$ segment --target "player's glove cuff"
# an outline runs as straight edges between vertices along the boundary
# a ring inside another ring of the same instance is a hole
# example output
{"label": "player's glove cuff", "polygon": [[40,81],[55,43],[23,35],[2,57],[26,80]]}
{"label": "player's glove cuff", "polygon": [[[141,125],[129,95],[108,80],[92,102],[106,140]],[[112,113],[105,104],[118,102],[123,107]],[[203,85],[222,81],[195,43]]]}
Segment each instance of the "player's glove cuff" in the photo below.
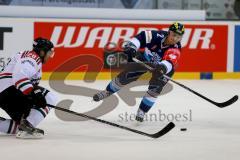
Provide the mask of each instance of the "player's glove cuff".
{"label": "player's glove cuff", "polygon": [[123,47],[124,53],[127,54],[130,59],[132,59],[132,57],[136,57],[137,52],[137,48],[133,43],[129,41],[129,42],[126,43]]}

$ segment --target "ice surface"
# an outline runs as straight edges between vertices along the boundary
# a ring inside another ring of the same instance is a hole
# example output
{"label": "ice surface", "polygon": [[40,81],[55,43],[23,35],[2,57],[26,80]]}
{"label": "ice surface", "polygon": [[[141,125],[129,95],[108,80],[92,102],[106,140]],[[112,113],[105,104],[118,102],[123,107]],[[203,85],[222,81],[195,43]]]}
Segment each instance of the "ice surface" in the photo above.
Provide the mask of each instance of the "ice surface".
{"label": "ice surface", "polygon": [[[154,107],[149,114],[154,114],[158,116],[156,120],[148,121],[139,126],[129,119],[131,114],[135,114],[141,99],[138,98],[135,105],[131,106],[118,97],[119,103],[115,109],[99,118],[123,125],[146,132],[153,133],[159,131],[168,121],[159,121],[159,110],[163,113],[170,115],[184,114],[188,117],[187,121],[177,121],[174,119],[176,126],[172,131],[163,137],[158,139],[152,139],[93,121],[64,121],[57,117],[54,111],[41,123],[39,127],[44,129],[46,134],[43,140],[21,140],[17,139],[13,136],[0,135],[0,154],[1,160],[14,160],[18,159],[27,160],[43,160],[47,159],[56,160],[63,160],[67,159],[72,160],[91,160],[95,159],[110,160],[125,160],[132,159],[141,160],[154,159],[171,160],[175,159],[182,160],[223,160],[227,159],[232,160],[237,160],[240,156],[240,102],[238,101],[233,105],[223,109],[220,109],[196,96],[180,87],[173,85],[173,91],[163,96],[159,97]],[[220,102],[228,99],[235,95],[240,93],[240,80],[212,80],[208,81],[200,80],[181,80],[180,82],[203,94],[212,99]],[[62,93],[58,90],[59,100],[70,99],[74,101],[70,109],[79,112],[86,112],[98,107],[101,103],[92,102],[90,97],[85,96]],[[108,81],[100,81],[91,83],[87,83],[82,81],[66,81],[67,85],[83,86],[98,89],[103,89],[107,85]],[[145,90],[146,86],[132,88],[134,90]],[[50,88],[47,81],[43,81],[41,85]],[[179,131],[181,127],[187,128],[186,132]],[[7,116],[1,110],[0,115]],[[92,92],[86,94],[91,95]],[[127,119],[124,118],[128,114]]]}

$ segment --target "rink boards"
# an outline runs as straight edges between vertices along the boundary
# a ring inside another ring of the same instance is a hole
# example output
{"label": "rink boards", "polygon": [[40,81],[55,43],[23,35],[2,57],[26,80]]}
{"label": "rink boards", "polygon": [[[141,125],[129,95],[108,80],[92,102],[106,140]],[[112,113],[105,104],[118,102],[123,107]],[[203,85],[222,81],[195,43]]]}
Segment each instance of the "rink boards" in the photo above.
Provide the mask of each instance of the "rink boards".
{"label": "rink boards", "polygon": [[[143,30],[151,30],[166,29],[172,21],[134,21],[112,20],[63,19],[41,19],[1,18],[0,25],[0,30],[2,34],[0,38],[0,68],[4,67],[7,63],[12,54],[22,50],[31,49],[31,45],[34,38],[41,36],[51,39],[55,45],[56,56],[43,68],[43,79],[50,79],[53,72],[58,75],[51,78],[58,79],[66,78],[70,80],[80,79],[81,81],[86,76],[85,71],[87,71],[87,79],[108,79],[118,71],[114,70],[110,71],[109,66],[115,66],[122,62],[119,57],[110,55],[106,49],[106,44],[110,43],[114,46],[113,50],[121,50],[121,44],[128,39]],[[239,47],[240,41],[240,23],[236,22],[212,21],[208,22],[190,21],[183,22],[186,28],[186,32],[183,38],[182,43],[183,48],[177,72],[173,78],[180,79],[205,79],[240,78],[239,72],[240,70],[240,51]]]}

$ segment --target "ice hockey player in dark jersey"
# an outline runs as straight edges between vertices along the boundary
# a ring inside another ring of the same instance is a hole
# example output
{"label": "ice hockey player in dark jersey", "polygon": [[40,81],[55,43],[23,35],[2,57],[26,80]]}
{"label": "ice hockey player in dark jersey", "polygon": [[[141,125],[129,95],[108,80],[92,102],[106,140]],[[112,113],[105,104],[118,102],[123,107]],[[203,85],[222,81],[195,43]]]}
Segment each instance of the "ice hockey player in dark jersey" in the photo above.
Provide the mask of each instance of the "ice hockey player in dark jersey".
{"label": "ice hockey player in dark jersey", "polygon": [[[176,22],[169,26],[169,31],[158,30],[160,31],[149,30],[143,31],[128,41],[123,47],[124,53],[128,55],[129,59],[129,62],[133,62],[131,57],[137,57],[138,59],[147,63],[155,69],[149,82],[148,90],[142,99],[138,110],[136,116],[136,120],[140,122],[144,121],[144,116],[151,108],[154,104],[158,96],[168,81],[162,76],[165,74],[172,77],[176,68],[180,55],[181,50],[181,46],[180,42],[185,31],[184,26],[180,23]],[[147,69],[140,65],[135,63],[130,65],[125,69],[115,78],[109,83],[105,90],[98,93],[93,96],[93,101],[99,101],[109,96],[118,91],[125,85],[137,80],[141,75],[147,72]],[[140,55],[136,53],[140,49],[144,49],[144,53]]]}
{"label": "ice hockey player in dark jersey", "polygon": [[35,39],[33,43],[33,49],[30,51],[26,51],[17,53],[13,56],[8,64],[3,70],[0,74],[0,107],[9,115],[11,119],[6,119],[0,116],[0,132],[8,134],[16,134],[16,138],[42,138],[44,134],[43,130],[36,128],[36,127],[46,116],[49,112],[50,108],[46,106],[47,102],[49,104],[56,105],[57,101],[56,97],[53,93],[42,87],[38,85],[41,79],[42,73],[42,64],[45,64],[50,58],[54,56],[54,46],[51,41],[40,37]]}

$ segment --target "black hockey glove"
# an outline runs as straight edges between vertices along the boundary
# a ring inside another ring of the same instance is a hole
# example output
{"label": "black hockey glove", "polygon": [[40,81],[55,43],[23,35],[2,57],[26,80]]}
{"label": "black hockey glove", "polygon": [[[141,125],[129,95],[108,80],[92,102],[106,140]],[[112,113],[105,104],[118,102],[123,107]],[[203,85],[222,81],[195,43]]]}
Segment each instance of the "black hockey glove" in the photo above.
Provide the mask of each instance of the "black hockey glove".
{"label": "black hockey glove", "polygon": [[154,73],[158,75],[158,77],[163,77],[164,74],[166,74],[167,70],[166,66],[163,64],[157,64],[154,66],[155,70],[154,68]]}
{"label": "black hockey glove", "polygon": [[43,94],[42,93],[41,89],[35,89],[31,92],[30,96],[30,100],[31,98],[32,104],[35,106],[33,107],[41,108],[45,108],[47,103],[45,98]]}
{"label": "black hockey glove", "polygon": [[128,55],[128,59],[132,61],[132,58],[135,57],[136,57],[137,53],[137,48],[133,43],[129,41],[129,42],[126,43],[123,47],[124,53]]}

